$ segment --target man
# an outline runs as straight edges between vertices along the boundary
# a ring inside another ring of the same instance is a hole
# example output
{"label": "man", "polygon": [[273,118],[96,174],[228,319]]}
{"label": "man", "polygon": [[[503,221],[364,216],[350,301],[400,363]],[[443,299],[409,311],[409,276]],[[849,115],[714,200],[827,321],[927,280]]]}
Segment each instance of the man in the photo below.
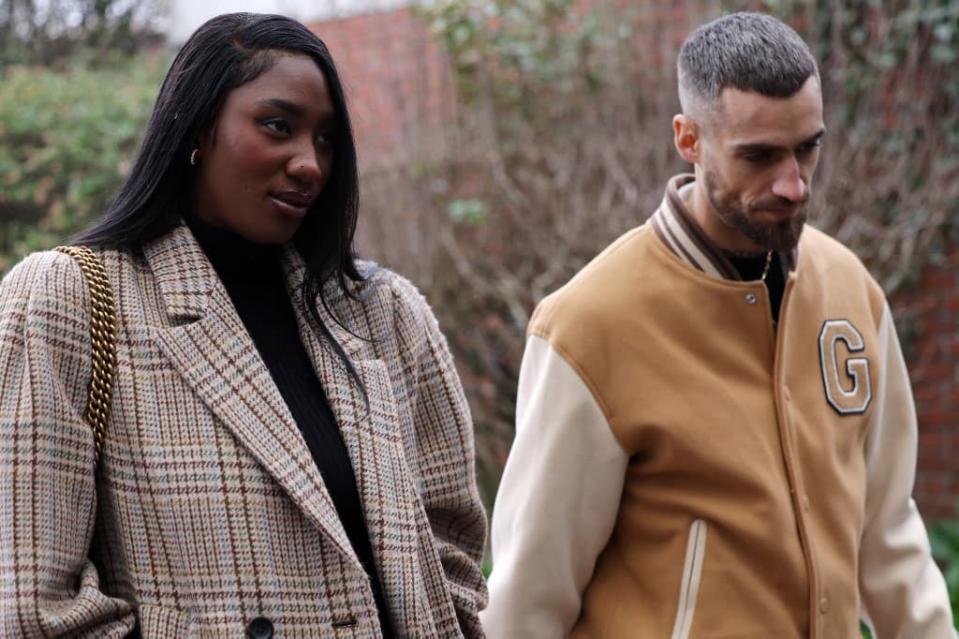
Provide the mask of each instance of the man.
{"label": "man", "polygon": [[769,16],[739,12],[703,26],[686,39],[678,59],[681,113],[673,122],[676,149],[696,171],[670,180],[662,204],[647,223],[621,237],[534,312],[519,382],[516,437],[493,514],[491,602],[481,619],[490,638],[795,638],[847,639],[860,636],[860,617],[873,627],[877,639],[955,637],[944,579],[931,558],[926,531],[910,495],[915,474],[916,422],[909,382],[888,306],[879,287],[849,250],[804,223],[812,178],[825,132],[818,67],[810,51],[793,30]]}

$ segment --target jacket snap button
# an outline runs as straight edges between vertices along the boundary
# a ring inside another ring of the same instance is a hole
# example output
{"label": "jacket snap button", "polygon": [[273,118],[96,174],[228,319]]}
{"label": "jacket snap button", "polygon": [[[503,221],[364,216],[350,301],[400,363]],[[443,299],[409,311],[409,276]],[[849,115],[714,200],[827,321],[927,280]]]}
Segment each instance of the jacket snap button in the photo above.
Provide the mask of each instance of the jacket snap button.
{"label": "jacket snap button", "polygon": [[745,294],[745,301],[749,304],[754,306],[757,302],[757,296],[753,293],[749,293]]}
{"label": "jacket snap button", "polygon": [[256,617],[247,625],[247,636],[251,639],[272,639],[274,632],[274,627],[272,622],[268,619],[264,617]]}
{"label": "jacket snap button", "polygon": [[828,598],[824,597],[819,601],[819,606],[820,612],[824,614],[828,612],[829,608],[829,602]]}

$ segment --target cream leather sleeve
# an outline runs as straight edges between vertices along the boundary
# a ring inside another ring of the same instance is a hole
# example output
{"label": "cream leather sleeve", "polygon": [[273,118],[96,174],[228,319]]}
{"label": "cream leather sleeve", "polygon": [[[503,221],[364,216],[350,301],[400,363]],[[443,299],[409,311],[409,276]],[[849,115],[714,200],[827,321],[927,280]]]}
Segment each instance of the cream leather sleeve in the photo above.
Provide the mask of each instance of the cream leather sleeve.
{"label": "cream leather sleeve", "polygon": [[879,330],[880,372],[866,448],[867,478],[866,513],[860,553],[860,587],[864,610],[877,639],[950,639],[956,637],[945,582],[931,555],[927,532],[911,495],[915,478],[917,447],[917,424],[914,404],[907,371],[888,305]]}
{"label": "cream leather sleeve", "polygon": [[569,363],[540,336],[529,337],[520,373],[517,406],[516,435],[498,492],[492,519],[493,570],[489,584],[491,601],[480,617],[487,635],[492,638],[554,639],[567,636],[579,615],[583,590],[591,577],[597,557],[607,543],[616,520],[628,458],[611,433],[608,422],[592,393]]}

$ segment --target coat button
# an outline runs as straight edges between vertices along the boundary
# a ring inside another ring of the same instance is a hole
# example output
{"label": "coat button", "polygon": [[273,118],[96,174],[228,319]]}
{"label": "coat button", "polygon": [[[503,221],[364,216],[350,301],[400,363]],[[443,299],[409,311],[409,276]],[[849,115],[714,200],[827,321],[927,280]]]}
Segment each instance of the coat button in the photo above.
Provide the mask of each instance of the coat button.
{"label": "coat button", "polygon": [[757,296],[753,293],[746,293],[745,296],[745,300],[747,304],[754,305],[757,303]]}
{"label": "coat button", "polygon": [[251,639],[272,639],[274,632],[274,626],[270,619],[263,617],[256,617],[247,625],[247,636]]}
{"label": "coat button", "polygon": [[357,619],[352,615],[349,615],[333,619],[332,626],[335,628],[350,628],[354,627],[358,625]]}
{"label": "coat button", "polygon": [[828,597],[822,597],[819,603],[820,612],[824,614],[828,612],[830,605]]}

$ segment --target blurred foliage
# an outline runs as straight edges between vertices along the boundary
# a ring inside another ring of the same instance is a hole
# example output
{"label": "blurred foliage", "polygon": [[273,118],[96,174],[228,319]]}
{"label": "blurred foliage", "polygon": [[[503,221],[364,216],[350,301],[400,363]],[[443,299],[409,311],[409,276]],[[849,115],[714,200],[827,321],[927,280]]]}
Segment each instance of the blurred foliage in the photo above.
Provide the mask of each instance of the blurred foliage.
{"label": "blurred foliage", "polygon": [[113,197],[127,171],[153,104],[167,61],[164,56],[143,56],[115,60],[111,66],[90,70],[79,64],[60,70],[34,66],[12,66],[0,72],[0,254],[0,272],[6,271],[15,261],[32,250],[50,248],[87,225]]}
{"label": "blurred foliage", "polygon": [[923,266],[942,257],[943,241],[959,238],[959,75],[955,72],[959,51],[959,4],[953,0],[846,0],[838,3],[825,0],[791,1],[767,0],[761,5],[798,27],[820,60],[827,109],[828,143],[831,147],[818,178],[824,184],[820,201],[825,213],[819,224],[859,253],[889,293],[914,283]]}
{"label": "blurred foliage", "polygon": [[46,0],[39,2],[32,0],[0,0],[0,68],[9,64],[50,65],[74,62],[78,54],[90,64],[109,63],[117,52],[131,55],[146,46],[158,44],[160,36],[151,28],[158,8],[158,0]]}
{"label": "blurred foliage", "polygon": [[596,49],[604,46],[609,35],[629,37],[629,29],[618,29],[611,34],[604,32],[596,14],[580,14],[574,11],[577,3],[570,0],[494,0],[479,2],[468,0],[452,0],[440,3],[426,10],[433,29],[452,58],[460,99],[468,103],[489,100],[497,111],[511,114],[500,123],[506,127],[522,123],[531,126],[544,126],[570,115],[568,107],[576,105],[560,98],[579,90],[594,88],[603,80],[603,70],[594,54]]}
{"label": "blurred foliage", "polygon": [[[692,28],[729,10],[764,9],[794,24],[820,59],[829,131],[813,190],[819,225],[856,250],[889,292],[910,288],[922,266],[939,259],[948,236],[959,240],[959,4],[953,0],[786,0],[667,3],[627,0],[438,0],[420,10],[449,55],[455,80],[457,120],[446,130],[448,153],[397,163],[392,169],[364,173],[362,222],[372,254],[418,281],[430,299],[454,349],[476,422],[484,496],[490,503],[513,433],[513,400],[529,311],[621,232],[643,221],[659,203],[666,178],[688,168],[676,158],[669,122],[678,109],[674,65],[679,43]],[[0,103],[0,273],[28,251],[57,245],[103,210],[126,173],[167,64],[165,56],[127,56],[130,48],[104,34],[133,25],[137,1],[54,3],[82,7],[71,24],[47,14],[14,23],[11,15],[35,5],[24,0],[0,0]]]}
{"label": "blurred foliage", "polygon": [[[687,19],[679,34],[719,14],[739,10],[763,10],[795,26],[820,60],[827,110],[828,144],[817,181],[817,208],[824,212],[817,223],[852,248],[868,263],[889,293],[912,281],[926,260],[938,257],[942,239],[959,236],[959,102],[959,3],[952,0],[843,0],[748,0],[687,3],[685,12],[652,3],[560,0],[445,0],[422,10],[453,60],[459,98],[481,121],[485,118],[502,153],[520,152],[528,144],[555,146],[569,143],[575,148],[584,137],[602,135],[586,117],[598,101],[610,103],[641,121],[663,92],[675,95],[672,67],[681,37],[663,46],[663,34],[677,35],[666,22],[681,14]],[[633,102],[616,99],[625,93]]]}
{"label": "blurred foliage", "polygon": [[959,508],[957,508],[955,517],[950,521],[943,521],[933,524],[930,529],[930,537],[933,553],[943,569],[951,599],[953,616],[959,626]]}
{"label": "blurred foliage", "polygon": [[[813,187],[813,222],[856,251],[889,294],[910,291],[924,267],[944,259],[947,246],[959,246],[959,4],[953,0],[741,0],[662,3],[621,0],[439,0],[420,9],[451,58],[458,109],[446,159],[404,174],[367,180],[364,197],[375,200],[380,186],[385,194],[372,216],[383,239],[374,249],[425,287],[454,351],[476,423],[478,460],[484,497],[490,506],[513,435],[513,401],[529,313],[544,296],[556,289],[623,231],[642,222],[659,204],[667,177],[690,169],[675,156],[670,121],[679,108],[674,64],[680,43],[696,26],[730,11],[760,9],[796,27],[820,62],[828,134]],[[931,529],[938,559],[946,568],[953,600],[959,595],[958,524],[940,524]],[[434,238],[418,242],[415,255],[389,243],[400,226],[431,230]],[[911,334],[910,307],[895,305],[902,334]],[[417,218],[395,215],[396,202],[414,202]],[[423,245],[435,247],[429,259],[423,258]]]}
{"label": "blurred foliage", "polygon": [[[422,5],[420,12],[451,57],[458,119],[450,129],[447,157],[395,168],[394,175],[367,175],[364,195],[373,252],[424,286],[456,355],[477,426],[479,464],[485,498],[493,496],[513,433],[513,401],[526,327],[532,308],[623,231],[642,222],[659,204],[667,177],[690,169],[675,156],[670,121],[679,108],[675,85],[675,59],[683,39],[696,26],[727,12],[752,9],[771,13],[796,27],[820,61],[828,133],[813,187],[813,222],[856,251],[889,294],[911,289],[923,267],[943,259],[946,247],[959,238],[959,4],[953,0],[704,0],[682,3],[637,2],[629,0],[442,0]],[[408,227],[429,233],[408,247],[395,241]],[[894,306],[903,335],[910,335],[911,308]],[[396,214],[399,201],[416,213]]]}

